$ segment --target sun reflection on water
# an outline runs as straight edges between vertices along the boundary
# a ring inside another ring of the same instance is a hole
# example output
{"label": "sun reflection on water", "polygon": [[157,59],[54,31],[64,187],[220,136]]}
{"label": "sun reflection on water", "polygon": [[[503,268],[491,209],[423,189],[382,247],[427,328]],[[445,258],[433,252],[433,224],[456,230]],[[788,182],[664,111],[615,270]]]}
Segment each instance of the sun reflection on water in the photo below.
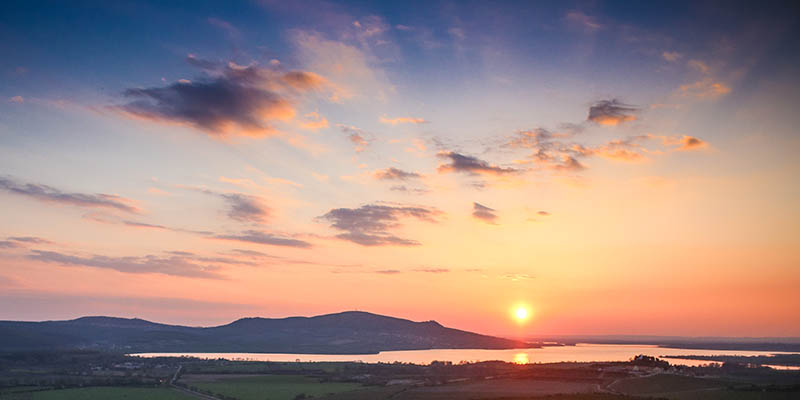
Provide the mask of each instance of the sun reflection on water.
{"label": "sun reflection on water", "polygon": [[529,362],[529,358],[527,353],[518,353],[514,355],[513,363],[518,364],[528,364]]}

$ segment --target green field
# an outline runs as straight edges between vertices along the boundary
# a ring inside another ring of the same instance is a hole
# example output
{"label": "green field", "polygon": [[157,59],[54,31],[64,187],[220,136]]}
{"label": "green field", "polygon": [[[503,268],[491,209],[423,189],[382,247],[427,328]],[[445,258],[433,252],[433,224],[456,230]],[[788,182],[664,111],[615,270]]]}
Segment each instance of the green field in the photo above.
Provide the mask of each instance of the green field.
{"label": "green field", "polygon": [[101,400],[190,400],[195,398],[167,388],[114,387],[91,387],[87,388],[80,388],[38,391],[30,392],[19,392],[11,394],[6,391],[2,396],[3,400],[90,400],[94,399]]}
{"label": "green field", "polygon": [[784,400],[800,398],[800,391],[753,391],[728,389],[732,384],[726,381],[666,374],[660,374],[651,377],[624,379],[612,384],[609,388],[629,395],[648,396],[673,400]]}
{"label": "green field", "polygon": [[294,375],[270,375],[241,377],[218,375],[187,375],[180,380],[190,386],[243,400],[292,400],[297,396],[301,394],[308,396],[320,397],[329,394],[356,390],[363,387],[359,384],[353,383],[321,382],[316,378]]}
{"label": "green field", "polygon": [[677,393],[660,394],[658,397],[673,400],[795,400],[800,398],[800,391],[788,392],[774,391],[768,392],[719,389],[719,390],[696,391]]}
{"label": "green field", "polygon": [[672,392],[702,390],[706,390],[714,388],[722,388],[726,386],[726,383],[715,380],[668,374],[660,374],[654,376],[639,378],[633,378],[620,380],[609,386],[610,389],[627,394],[634,395],[644,395],[668,392]]}

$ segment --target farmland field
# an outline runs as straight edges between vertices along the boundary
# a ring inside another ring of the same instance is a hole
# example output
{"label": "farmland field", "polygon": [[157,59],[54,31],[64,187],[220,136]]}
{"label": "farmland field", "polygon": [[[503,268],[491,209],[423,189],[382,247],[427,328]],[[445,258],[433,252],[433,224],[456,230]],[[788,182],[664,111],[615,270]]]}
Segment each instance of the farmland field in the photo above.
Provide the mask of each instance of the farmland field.
{"label": "farmland field", "polygon": [[242,400],[292,400],[297,396],[303,394],[307,396],[321,397],[333,393],[345,392],[360,389],[362,385],[354,383],[321,382],[317,379],[298,375],[260,375],[238,376],[210,375],[186,375],[180,380],[185,384],[196,387],[202,390],[224,395]]}
{"label": "farmland field", "polygon": [[18,392],[14,393],[4,392],[2,396],[3,400],[85,400],[89,399],[116,400],[192,400],[194,397],[186,395],[172,389],[164,388],[120,387],[90,387],[88,388],[79,388],[25,392]]}

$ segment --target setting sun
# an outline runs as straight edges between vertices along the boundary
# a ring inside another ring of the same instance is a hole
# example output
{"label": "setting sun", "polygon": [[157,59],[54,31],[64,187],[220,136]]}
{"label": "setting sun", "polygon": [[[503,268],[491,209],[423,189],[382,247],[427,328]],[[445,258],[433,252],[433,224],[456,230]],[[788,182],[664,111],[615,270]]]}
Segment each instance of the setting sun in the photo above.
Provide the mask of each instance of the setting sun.
{"label": "setting sun", "polygon": [[530,316],[530,312],[528,308],[521,306],[519,306],[514,309],[513,314],[514,318],[519,322],[523,322],[527,320]]}

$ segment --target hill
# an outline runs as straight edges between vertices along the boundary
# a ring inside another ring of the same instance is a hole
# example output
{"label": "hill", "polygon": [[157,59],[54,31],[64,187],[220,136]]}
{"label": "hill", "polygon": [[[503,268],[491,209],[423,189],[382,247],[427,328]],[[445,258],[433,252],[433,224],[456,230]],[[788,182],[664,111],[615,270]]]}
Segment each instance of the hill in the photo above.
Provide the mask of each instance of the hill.
{"label": "hill", "polygon": [[243,318],[226,325],[211,327],[192,327],[162,324],[143,320],[108,317],[84,317],[72,320],[35,322],[0,321],[0,351],[18,351],[68,349],[91,349],[130,352],[251,352],[276,353],[365,354],[394,350],[413,350],[455,348],[501,349],[532,347],[536,344],[483,335],[445,327],[434,321],[418,322],[364,312],[354,311],[310,317],[294,317],[278,319],[262,318]]}

